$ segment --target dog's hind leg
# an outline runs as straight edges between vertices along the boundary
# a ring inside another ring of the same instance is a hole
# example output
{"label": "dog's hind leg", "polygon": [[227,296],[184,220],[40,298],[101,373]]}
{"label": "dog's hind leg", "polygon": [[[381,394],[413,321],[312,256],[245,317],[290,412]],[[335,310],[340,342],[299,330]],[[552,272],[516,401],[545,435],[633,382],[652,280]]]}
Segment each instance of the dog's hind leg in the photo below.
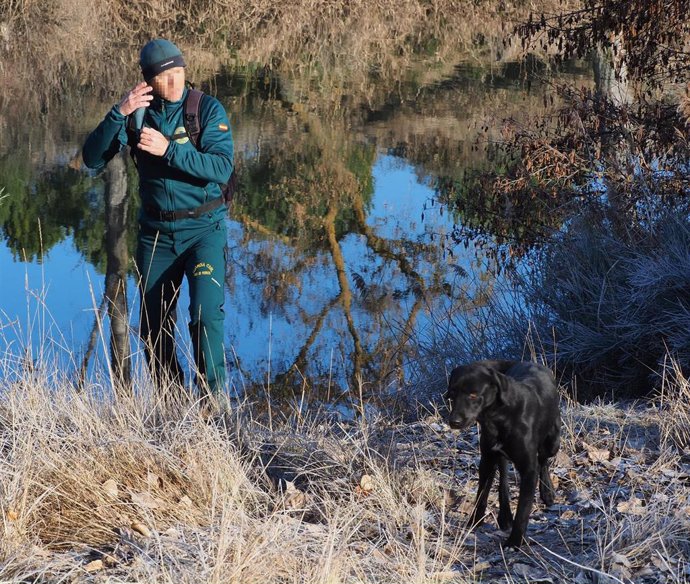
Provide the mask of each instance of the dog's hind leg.
{"label": "dog's hind leg", "polygon": [[537,467],[537,460],[533,460],[528,464],[517,470],[520,472],[520,484],[518,504],[511,533],[504,545],[510,547],[519,547],[522,543],[526,530],[534,500],[535,492],[537,485],[538,478]]}
{"label": "dog's hind leg", "polygon": [[508,472],[508,459],[504,456],[499,456],[499,507],[498,524],[501,530],[507,530],[511,528],[513,524],[513,517],[510,506],[510,490]]}
{"label": "dog's hind leg", "polygon": [[540,456],[539,465],[540,463],[539,489],[540,497],[543,503],[548,507],[553,506],[555,499],[555,489],[551,480],[549,459],[542,460]]}
{"label": "dog's hind leg", "polygon": [[479,479],[477,495],[473,512],[468,522],[469,529],[481,524],[485,515],[489,493],[495,476],[496,466],[496,459],[495,455],[488,455],[482,454],[479,467]]}
{"label": "dog's hind leg", "polygon": [[555,490],[550,475],[550,461],[558,452],[560,444],[560,419],[554,426],[552,431],[541,445],[538,452],[539,474],[539,487],[540,497],[543,503],[547,506],[553,506],[555,498]]}

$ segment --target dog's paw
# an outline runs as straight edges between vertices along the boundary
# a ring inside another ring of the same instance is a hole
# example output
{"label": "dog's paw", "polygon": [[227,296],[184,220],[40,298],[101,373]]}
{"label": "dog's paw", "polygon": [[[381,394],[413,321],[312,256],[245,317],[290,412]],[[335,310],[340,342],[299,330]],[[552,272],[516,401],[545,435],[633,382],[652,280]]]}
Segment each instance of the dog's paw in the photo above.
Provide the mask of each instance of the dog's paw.
{"label": "dog's paw", "polygon": [[516,536],[512,534],[503,542],[502,547],[505,548],[519,548],[523,542],[522,536]]}
{"label": "dog's paw", "polygon": [[508,531],[512,529],[513,523],[513,518],[511,517],[503,517],[499,516],[498,518],[498,522],[499,528],[503,531]]}
{"label": "dog's paw", "polygon": [[540,491],[540,497],[544,506],[548,508],[548,507],[552,507],[555,503],[555,491],[552,489],[544,489]]}

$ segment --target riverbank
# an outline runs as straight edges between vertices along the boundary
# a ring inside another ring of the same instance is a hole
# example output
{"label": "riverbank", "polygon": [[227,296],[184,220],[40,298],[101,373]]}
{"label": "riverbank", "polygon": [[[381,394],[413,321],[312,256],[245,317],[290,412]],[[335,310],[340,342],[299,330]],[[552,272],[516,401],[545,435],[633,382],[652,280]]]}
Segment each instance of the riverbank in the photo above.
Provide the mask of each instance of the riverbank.
{"label": "riverbank", "polygon": [[[268,417],[259,414],[260,404],[243,403],[233,412],[205,419],[194,404],[164,409],[144,388],[138,397],[115,401],[101,397],[102,388],[94,385],[79,393],[44,370],[18,371],[6,363],[0,389],[0,582],[300,582],[688,582],[690,570],[690,452],[688,448],[688,383],[680,377],[656,404],[586,406],[563,402],[563,447],[552,468],[557,485],[557,504],[548,510],[536,505],[529,528],[529,544],[519,551],[501,551],[497,543],[504,537],[492,517],[474,534],[463,528],[476,490],[477,432],[452,433],[439,413],[405,425],[382,413],[353,423],[287,406]],[[489,507],[494,515],[498,501],[493,496]]]}
{"label": "riverbank", "polygon": [[223,68],[238,61],[266,69],[320,77],[320,91],[338,103],[344,88],[371,93],[371,79],[399,80],[403,71],[414,61],[428,61],[427,70],[463,61],[492,63],[517,60],[523,55],[519,41],[507,42],[516,23],[526,21],[532,11],[552,11],[570,4],[551,0],[506,2],[490,0],[469,3],[456,0],[422,0],[392,1],[296,0],[291,2],[231,0],[205,0],[185,5],[160,2],[132,3],[113,0],[86,5],[76,0],[56,0],[49,2],[15,0],[0,6],[0,78],[3,90],[0,95],[11,104],[21,93],[20,111],[45,111],[64,103],[65,92],[77,81],[80,88],[92,87],[105,95],[119,98],[123,88],[139,79],[138,54],[140,47],[151,38],[166,37],[175,41],[186,55],[188,79],[200,83],[216,76]]}

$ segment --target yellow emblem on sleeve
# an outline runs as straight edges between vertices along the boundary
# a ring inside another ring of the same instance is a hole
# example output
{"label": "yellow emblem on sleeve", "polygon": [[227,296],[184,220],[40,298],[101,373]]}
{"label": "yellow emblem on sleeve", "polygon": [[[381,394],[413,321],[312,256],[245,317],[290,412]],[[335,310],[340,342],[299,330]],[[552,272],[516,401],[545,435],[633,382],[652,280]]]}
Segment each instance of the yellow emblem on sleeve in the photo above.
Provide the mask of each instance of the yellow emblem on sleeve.
{"label": "yellow emblem on sleeve", "polygon": [[187,137],[185,128],[182,126],[176,128],[173,134],[172,138],[179,144],[183,144],[189,141],[189,138]]}
{"label": "yellow emblem on sleeve", "polygon": [[228,125],[222,123],[218,126],[221,131],[228,131]]}

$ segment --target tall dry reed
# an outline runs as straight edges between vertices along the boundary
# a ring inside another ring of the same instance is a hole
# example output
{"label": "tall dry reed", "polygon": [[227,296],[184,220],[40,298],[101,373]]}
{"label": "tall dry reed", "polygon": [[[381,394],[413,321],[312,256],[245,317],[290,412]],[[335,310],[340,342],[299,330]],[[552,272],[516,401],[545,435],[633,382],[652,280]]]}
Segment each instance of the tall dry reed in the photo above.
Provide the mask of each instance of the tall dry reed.
{"label": "tall dry reed", "polygon": [[421,57],[432,63],[456,62],[460,59],[494,59],[520,55],[519,43],[503,44],[516,21],[527,18],[529,11],[556,4],[551,0],[540,3],[466,2],[459,0],[372,0],[294,0],[286,3],[275,0],[204,0],[194,3],[171,1],[124,2],[120,0],[86,3],[81,0],[9,0],[0,4],[0,75],[9,95],[30,83],[33,94],[39,95],[44,104],[60,96],[66,85],[89,84],[107,92],[137,79],[138,48],[148,39],[160,36],[169,37],[183,47],[196,80],[206,79],[232,58],[263,66],[318,74],[323,86],[358,88],[372,75],[396,80],[413,58]]}

